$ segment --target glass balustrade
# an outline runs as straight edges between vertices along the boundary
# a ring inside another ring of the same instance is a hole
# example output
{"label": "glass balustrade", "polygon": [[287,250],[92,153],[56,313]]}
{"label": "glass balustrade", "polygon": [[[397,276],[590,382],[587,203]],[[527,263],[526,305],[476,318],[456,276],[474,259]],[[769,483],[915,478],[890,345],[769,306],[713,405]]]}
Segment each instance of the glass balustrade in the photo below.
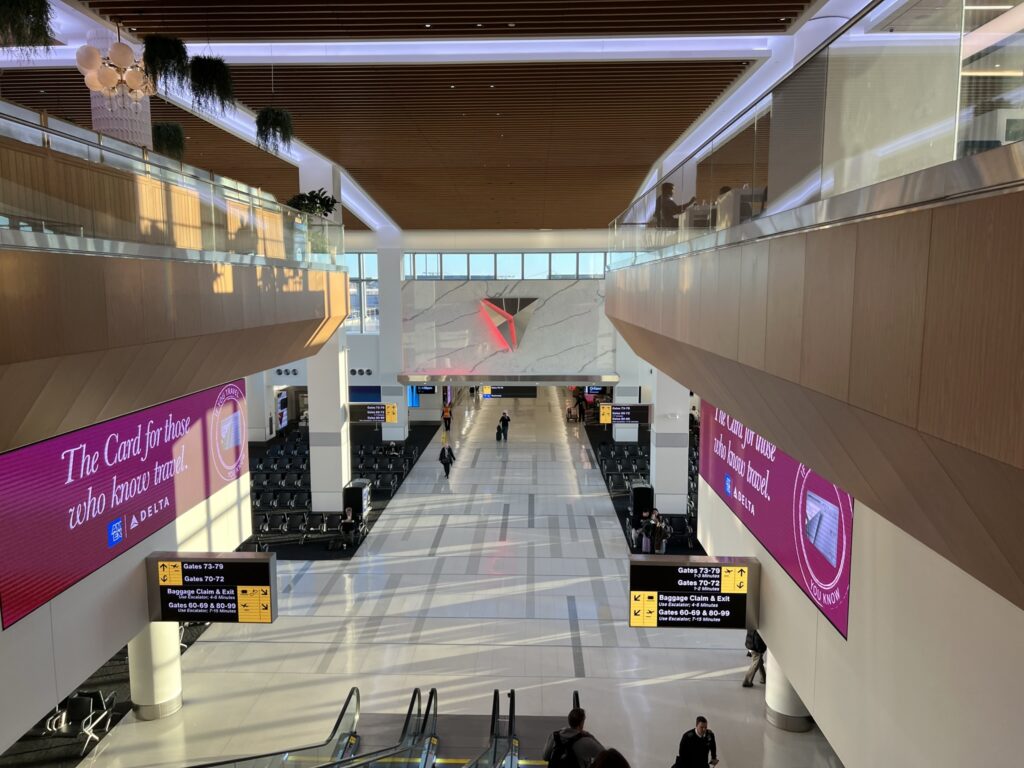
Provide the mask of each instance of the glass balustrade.
{"label": "glass balustrade", "polygon": [[269,193],[14,104],[0,101],[0,242],[6,246],[113,255],[265,263],[285,262],[307,268],[344,269],[344,232],[340,224],[281,205]]}
{"label": "glass balustrade", "polygon": [[[1020,3],[992,4],[939,0],[923,5],[906,0],[885,0],[868,9],[770,92],[658,180],[610,224],[609,270],[740,240],[748,235],[774,234],[807,219],[776,216],[831,201],[1024,139],[1024,6]],[[927,202],[943,191],[933,182],[929,188],[890,190],[867,201],[872,212],[899,204]],[[983,189],[993,174],[973,167],[975,188]],[[732,236],[729,230],[749,222],[755,223]]]}

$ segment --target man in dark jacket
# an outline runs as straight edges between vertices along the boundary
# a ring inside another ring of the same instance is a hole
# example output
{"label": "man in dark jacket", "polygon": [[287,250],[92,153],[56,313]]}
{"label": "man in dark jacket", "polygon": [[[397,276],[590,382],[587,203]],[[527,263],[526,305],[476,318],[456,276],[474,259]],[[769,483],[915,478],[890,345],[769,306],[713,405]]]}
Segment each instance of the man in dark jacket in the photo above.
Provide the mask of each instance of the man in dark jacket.
{"label": "man in dark jacket", "polygon": [[767,650],[767,646],[759,634],[756,630],[752,630],[747,633],[746,644],[746,648],[750,653],[752,660],[743,682],[743,687],[752,687],[755,674],[759,669],[762,684],[766,683],[766,676],[764,660],[764,655]]}
{"label": "man in dark jacket", "polygon": [[716,743],[713,732],[708,729],[708,723],[706,718],[702,716],[697,716],[695,728],[684,733],[679,744],[679,749],[674,768],[706,768],[709,764],[714,767],[718,763]]}
{"label": "man in dark jacket", "polygon": [[585,711],[581,708],[573,708],[568,715],[568,727],[554,732],[549,736],[542,756],[545,761],[551,761],[558,747],[567,744],[579,768],[587,768],[600,752],[604,751],[604,747],[595,737],[584,729],[585,723]]}

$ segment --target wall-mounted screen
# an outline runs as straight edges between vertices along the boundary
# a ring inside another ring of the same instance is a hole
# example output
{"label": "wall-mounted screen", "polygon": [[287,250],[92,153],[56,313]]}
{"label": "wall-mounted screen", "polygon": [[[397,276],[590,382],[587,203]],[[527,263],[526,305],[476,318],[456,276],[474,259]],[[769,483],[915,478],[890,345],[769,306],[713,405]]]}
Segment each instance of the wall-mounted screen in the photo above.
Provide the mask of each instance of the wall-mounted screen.
{"label": "wall-mounted screen", "polygon": [[349,417],[352,422],[373,423],[398,423],[397,403],[369,403],[361,404],[351,403],[349,407]]}
{"label": "wall-mounted screen", "polygon": [[246,409],[243,379],[0,455],[0,612],[5,629],[106,564],[248,472]]}
{"label": "wall-mounted screen", "polygon": [[852,496],[778,449],[775,445],[705,400],[701,406],[700,474],[765,548],[844,637],[848,635],[849,594],[852,551],[853,501]]}
{"label": "wall-mounted screen", "polygon": [[277,430],[281,430],[288,426],[288,395],[287,390],[281,390],[276,392],[275,398],[276,400],[276,408]]}
{"label": "wall-mounted screen", "polygon": [[421,395],[428,394],[436,394],[436,385],[416,385],[415,388],[416,392]]}
{"label": "wall-mounted screen", "polygon": [[599,424],[647,424],[650,420],[650,405],[602,403],[599,407]]}
{"label": "wall-mounted screen", "polygon": [[585,389],[586,394],[595,395],[602,394],[604,390],[604,386],[598,386],[588,385]]}
{"label": "wall-mounted screen", "polygon": [[481,387],[482,397],[486,399],[493,398],[497,399],[520,398],[537,398],[537,386],[496,386],[485,385]]}

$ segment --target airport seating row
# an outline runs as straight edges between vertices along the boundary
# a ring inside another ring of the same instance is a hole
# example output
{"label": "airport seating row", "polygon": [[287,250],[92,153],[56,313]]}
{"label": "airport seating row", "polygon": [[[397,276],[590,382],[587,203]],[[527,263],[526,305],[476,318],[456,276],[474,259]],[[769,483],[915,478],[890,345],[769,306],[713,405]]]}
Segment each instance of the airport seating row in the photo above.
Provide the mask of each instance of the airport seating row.
{"label": "airport seating row", "polygon": [[310,508],[311,500],[309,491],[261,491],[258,496],[253,493],[253,509],[257,512],[269,512],[273,510],[306,510]]}

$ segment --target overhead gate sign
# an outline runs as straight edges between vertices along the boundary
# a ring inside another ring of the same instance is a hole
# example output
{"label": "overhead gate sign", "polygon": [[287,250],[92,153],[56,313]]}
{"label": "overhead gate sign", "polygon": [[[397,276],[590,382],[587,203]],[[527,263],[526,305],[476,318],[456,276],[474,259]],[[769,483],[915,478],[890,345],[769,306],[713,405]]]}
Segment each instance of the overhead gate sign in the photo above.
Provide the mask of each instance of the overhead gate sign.
{"label": "overhead gate sign", "polygon": [[245,386],[242,379],[0,455],[0,613],[4,630],[248,472]]}

